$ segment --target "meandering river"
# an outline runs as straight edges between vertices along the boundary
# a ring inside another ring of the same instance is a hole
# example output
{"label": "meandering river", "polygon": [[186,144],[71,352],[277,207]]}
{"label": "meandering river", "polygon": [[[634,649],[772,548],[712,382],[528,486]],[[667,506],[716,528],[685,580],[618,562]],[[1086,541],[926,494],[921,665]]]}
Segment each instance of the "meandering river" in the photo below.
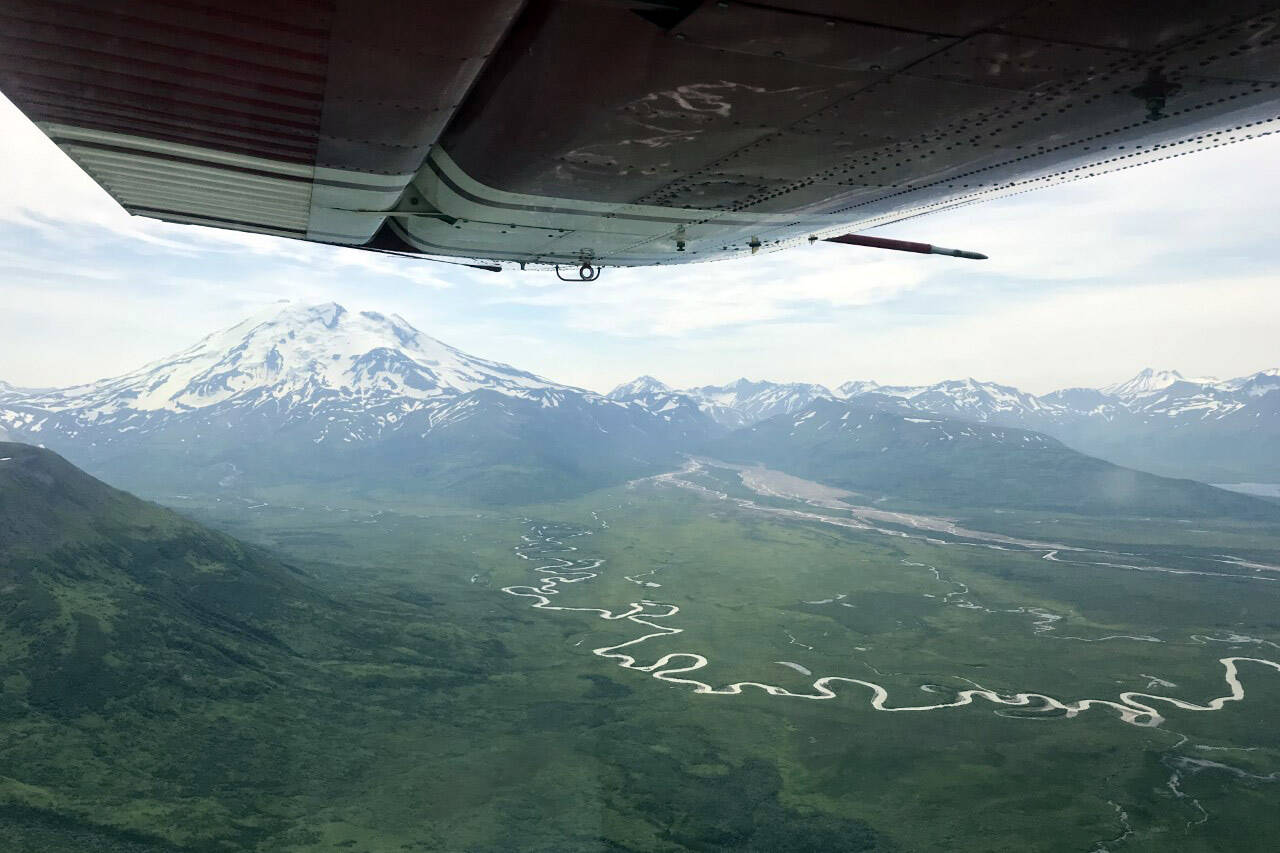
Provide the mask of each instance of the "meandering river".
{"label": "meandering river", "polygon": [[[1128,725],[1159,726],[1165,719],[1161,707],[1200,712],[1218,711],[1228,703],[1245,701],[1245,690],[1240,675],[1242,668],[1280,670],[1280,663],[1260,657],[1231,656],[1218,658],[1228,693],[1199,703],[1144,690],[1127,690],[1113,698],[1062,699],[1042,693],[1002,693],[977,685],[957,692],[951,701],[926,704],[895,704],[882,684],[846,675],[821,675],[804,691],[762,681],[738,681],[718,686],[691,677],[710,664],[704,654],[688,651],[662,652],[650,663],[638,656],[655,644],[686,632],[676,624],[680,606],[643,597],[618,611],[603,607],[575,607],[556,603],[563,587],[599,578],[605,558],[572,558],[578,548],[567,540],[591,535],[591,530],[560,531],[554,525],[532,524],[514,552],[523,560],[535,562],[536,583],[510,585],[501,589],[509,596],[530,599],[535,610],[592,613],[600,619],[636,625],[637,637],[590,651],[624,669],[648,674],[653,679],[686,686],[699,695],[739,695],[750,689],[779,698],[824,701],[838,697],[837,689],[847,685],[868,693],[870,707],[883,712],[940,711],[985,701],[1001,708],[1021,708],[1020,716],[1044,714],[1071,718],[1095,707],[1113,711]],[[961,529],[946,520],[892,513],[896,520],[919,530],[919,537],[943,544],[964,544],[934,538],[932,533],[944,533],[990,547],[1041,550],[1045,559],[1062,561],[1059,553],[1078,549]],[[854,526],[890,535],[914,535],[898,529],[882,529],[869,517],[836,517],[800,510],[763,506],[736,498],[735,502],[749,509],[809,521]],[[1252,580],[1273,580],[1265,576],[1225,574],[1081,560],[1082,564],[1181,574],[1200,574]],[[957,588],[944,598],[957,606],[988,610],[968,599],[968,586],[943,579],[936,567],[910,563],[931,571],[936,578]],[[1022,608],[1033,616],[1033,631],[1051,631],[1059,616],[1036,608]],[[734,500],[697,484],[687,482],[676,473],[660,476],[659,481],[695,489],[719,500]],[[1061,637],[1089,642],[1118,639],[1160,642],[1158,638],[1117,636],[1100,638]],[[813,673],[791,661],[776,661],[808,676]],[[1226,638],[1197,637],[1196,642],[1226,642]],[[939,692],[939,685],[921,685],[925,692]],[[1160,679],[1152,678],[1147,687],[1162,685]],[[603,530],[608,525],[593,514]],[[813,604],[837,602],[835,597]]]}
{"label": "meandering river", "polygon": [[[838,697],[836,688],[845,684],[869,692],[871,708],[886,712],[926,712],[966,706],[980,700],[999,706],[1071,717],[1094,708],[1111,709],[1127,724],[1150,727],[1162,724],[1161,706],[1196,712],[1217,711],[1228,703],[1244,701],[1246,693],[1240,678],[1240,666],[1280,671],[1280,663],[1264,658],[1233,656],[1219,658],[1228,692],[1203,704],[1145,691],[1126,691],[1111,699],[1091,698],[1068,701],[1037,692],[1002,693],[979,686],[959,691],[951,701],[920,705],[892,705],[888,689],[876,682],[844,675],[824,675],[813,680],[808,690],[798,691],[761,681],[746,681],[717,686],[690,676],[710,665],[707,656],[691,651],[664,652],[651,662],[643,662],[638,656],[642,648],[685,632],[674,623],[680,612],[678,605],[646,599],[632,602],[624,610],[556,604],[561,587],[597,579],[605,562],[603,558],[569,558],[578,548],[566,540],[592,534],[587,530],[561,533],[552,526],[533,523],[514,552],[522,559],[538,563],[532,570],[540,576],[535,584],[506,586],[501,590],[508,595],[530,599],[534,609],[593,614],[603,620],[628,622],[638,627],[639,635],[623,642],[591,649],[594,655],[613,661],[618,667],[644,673],[657,680],[689,687],[695,695],[736,696],[753,689],[774,697],[805,700],[828,700]],[[1041,614],[1040,625],[1052,625],[1052,615]],[[937,692],[938,685],[922,685],[927,692]],[[791,662],[779,662],[798,670]]]}

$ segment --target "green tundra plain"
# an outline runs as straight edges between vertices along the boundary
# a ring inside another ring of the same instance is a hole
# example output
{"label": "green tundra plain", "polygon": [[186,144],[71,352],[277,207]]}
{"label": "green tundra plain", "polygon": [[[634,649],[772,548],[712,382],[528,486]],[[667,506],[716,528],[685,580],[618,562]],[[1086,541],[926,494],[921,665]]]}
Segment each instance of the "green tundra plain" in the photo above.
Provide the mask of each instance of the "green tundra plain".
{"label": "green tundra plain", "polygon": [[[505,851],[1278,850],[1280,785],[1280,637],[1280,528],[1263,522],[1088,517],[1009,510],[950,516],[951,531],[931,529],[909,514],[850,525],[842,509],[750,490],[732,467],[705,465],[678,478],[644,480],[560,502],[496,509],[282,489],[247,496],[170,496],[163,501],[186,516],[265,550],[280,607],[246,614],[236,630],[204,613],[121,596],[66,573],[89,571],[83,554],[45,572],[44,592],[8,590],[0,752],[0,828],[11,851]],[[32,673],[57,671],[85,685],[78,702],[43,700]],[[20,659],[13,649],[33,629],[59,639],[56,653]],[[826,682],[834,697],[815,699],[815,681],[832,676],[857,680]],[[1232,697],[1225,659],[1233,659],[1241,696]],[[103,673],[130,680],[127,691],[95,680]]]}

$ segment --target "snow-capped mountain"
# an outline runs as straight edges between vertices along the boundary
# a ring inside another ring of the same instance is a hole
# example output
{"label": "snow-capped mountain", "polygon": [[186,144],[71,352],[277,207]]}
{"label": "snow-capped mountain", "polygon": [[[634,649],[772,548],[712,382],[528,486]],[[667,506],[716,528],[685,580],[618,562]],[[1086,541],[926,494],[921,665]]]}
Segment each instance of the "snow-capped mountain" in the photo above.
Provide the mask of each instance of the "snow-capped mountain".
{"label": "snow-capped mountain", "polygon": [[825,386],[808,383],[778,383],[767,381],[752,381],[746,378],[741,378],[732,383],[720,386],[708,385],[688,389],[683,392],[711,407],[721,407],[741,413],[748,424],[778,415],[798,411],[818,399],[826,399],[835,396]]}
{"label": "snow-capped mountain", "polygon": [[1218,381],[1211,377],[1187,378],[1176,370],[1154,370],[1149,366],[1127,381],[1110,385],[1099,389],[1103,394],[1124,400],[1128,400],[1162,391],[1178,383],[1189,383],[1197,385],[1211,384]]}
{"label": "snow-capped mountain", "polygon": [[1280,368],[1272,368],[1268,370],[1259,370],[1244,377],[1225,380],[1220,387],[1244,394],[1248,397],[1260,397],[1280,388]]}
{"label": "snow-capped mountain", "polygon": [[1012,387],[973,379],[950,380],[927,386],[887,386],[872,382],[849,382],[841,386],[842,396],[851,398],[873,393],[909,401],[912,407],[981,421],[1002,419],[1048,421],[1098,416],[1112,418],[1119,414],[1143,415],[1148,414],[1174,418],[1185,415],[1201,419],[1226,417],[1250,405],[1250,401],[1280,388],[1280,370],[1274,369],[1224,381],[1207,378],[1190,379],[1173,370],[1157,371],[1147,368],[1129,380],[1100,388],[1068,388],[1037,396]]}
{"label": "snow-capped mountain", "polygon": [[933,386],[884,385],[873,380],[853,380],[844,383],[837,387],[835,397],[846,399],[869,394],[878,394],[906,399],[910,398],[928,389]]}
{"label": "snow-capped mountain", "polygon": [[821,399],[858,400],[886,412],[906,411],[1043,432],[1081,451],[1119,463],[1163,474],[1219,482],[1277,482],[1280,475],[1280,368],[1226,380],[1188,377],[1174,370],[1147,369],[1126,381],[1099,388],[1067,388],[1038,396],[1008,385],[969,378],[918,386],[888,385],[872,380],[851,380],[840,385],[835,392],[817,384],[738,381],[722,386],[702,386],[676,391],[648,376],[614,389],[613,396],[653,407],[675,407],[671,394],[694,401],[701,411],[727,430],[751,426],[776,415],[796,412]]}
{"label": "snow-capped mountain", "polygon": [[878,391],[881,387],[880,383],[873,380],[851,380],[842,384],[835,389],[836,395],[841,398],[848,398]]}
{"label": "snow-capped mountain", "polygon": [[33,392],[33,390],[18,387],[0,380],[0,403],[6,400],[27,396]]}
{"label": "snow-capped mountain", "polygon": [[123,478],[179,460],[185,477],[192,467],[242,471],[267,459],[284,470],[280,476],[310,476],[343,465],[347,474],[395,466],[397,476],[447,465],[455,473],[496,465],[513,465],[543,483],[566,483],[571,479],[549,470],[568,465],[588,485],[612,474],[637,473],[673,458],[675,445],[699,439],[715,425],[690,402],[691,415],[606,397],[468,354],[421,333],[402,318],[326,305],[277,307],[211,335],[187,349],[126,374],[71,388],[31,391],[6,388],[0,401],[0,427],[17,439],[47,444],[95,473],[123,472]]}
{"label": "snow-capped mountain", "polygon": [[887,396],[899,396],[910,401],[913,407],[923,410],[951,414],[982,422],[1005,419],[1022,421],[1029,415],[1037,416],[1048,412],[1050,408],[1038,398],[1013,387],[968,378],[961,380],[949,380],[921,389],[913,389],[909,394],[899,394],[893,389],[882,389],[878,392]]}
{"label": "snow-capped mountain", "polygon": [[1008,426],[1040,428],[1045,419],[1062,410],[1064,406],[1022,391],[1014,387],[970,378],[944,381],[928,386],[890,386],[871,381],[849,381],[839,387],[841,397],[847,399],[866,399],[895,400],[904,408],[984,423],[990,422]]}
{"label": "snow-capped mountain", "polygon": [[683,428],[691,435],[705,436],[721,432],[725,428],[716,415],[727,416],[715,406],[707,406],[685,392],[675,391],[655,378],[646,375],[615,387],[607,396],[612,401],[642,407],[676,426]]}
{"label": "snow-capped mountain", "polygon": [[1152,381],[1144,382],[1151,371],[1145,370],[1132,380],[1117,387],[1108,394],[1130,412],[1138,415],[1187,420],[1235,420],[1241,417],[1262,417],[1257,404],[1270,393],[1280,389],[1280,370],[1270,369],[1246,376],[1223,380],[1204,378],[1189,379],[1181,377],[1176,371],[1163,371],[1152,376]]}
{"label": "snow-capped mountain", "polygon": [[1242,377],[1225,381],[1219,384],[1224,389],[1244,394],[1248,397],[1259,397],[1280,389],[1280,368],[1272,368]]}
{"label": "snow-capped mountain", "polygon": [[648,395],[672,393],[672,389],[664,383],[649,375],[643,375],[629,382],[618,385],[607,395],[610,399],[619,400],[630,400]]}
{"label": "snow-capped mountain", "polygon": [[758,422],[774,416],[798,411],[817,399],[832,398],[832,392],[824,386],[807,383],[779,383],[768,381],[754,381],[742,377],[736,381],[725,385],[708,385],[687,389],[681,392],[697,400],[702,410],[724,427],[736,428]]}
{"label": "snow-capped mountain", "polygon": [[744,378],[725,385],[709,385],[684,389],[673,389],[651,376],[645,375],[618,386],[607,395],[612,399],[622,401],[636,401],[666,410],[693,405],[722,428],[735,429],[778,415],[798,410],[817,399],[832,398],[833,393],[822,385],[803,383],[779,383],[767,381],[754,381]]}
{"label": "snow-capped mountain", "polygon": [[887,413],[916,413],[1041,432],[1053,436],[1076,449],[1117,463],[1165,474],[1218,482],[1277,482],[1280,475],[1280,368],[1226,380],[1188,377],[1177,371],[1147,369],[1126,381],[1099,388],[1068,388],[1037,396],[1009,385],[969,378],[919,386],[887,385],[870,379],[842,383],[834,393],[821,384],[756,382],[744,379],[725,385],[674,390],[650,376],[616,388],[611,396],[649,406],[688,409],[688,400],[726,429],[746,428],[778,415],[801,411],[818,399],[856,400]]}
{"label": "snow-capped mountain", "polygon": [[101,424],[146,413],[189,413],[225,406],[257,406],[270,403],[283,415],[341,401],[360,407],[379,406],[389,401],[433,402],[484,388],[509,396],[542,397],[549,392],[574,390],[500,363],[473,357],[420,333],[400,317],[368,312],[352,313],[333,303],[269,310],[209,336],[188,349],[121,376],[71,388],[28,393],[23,402],[51,412],[77,411],[83,419]]}
{"label": "snow-capped mountain", "polygon": [[1057,438],[1082,451],[1126,465],[1166,474],[1220,482],[1273,481],[1280,476],[1280,375],[1280,370],[1272,369],[1233,379],[1188,378],[1173,370],[1145,369],[1127,381],[1100,388],[1069,388],[1038,396],[1011,387],[972,379],[947,381],[924,387],[894,387],[846,382],[847,397],[892,397],[914,410],[981,422],[1039,430]]}

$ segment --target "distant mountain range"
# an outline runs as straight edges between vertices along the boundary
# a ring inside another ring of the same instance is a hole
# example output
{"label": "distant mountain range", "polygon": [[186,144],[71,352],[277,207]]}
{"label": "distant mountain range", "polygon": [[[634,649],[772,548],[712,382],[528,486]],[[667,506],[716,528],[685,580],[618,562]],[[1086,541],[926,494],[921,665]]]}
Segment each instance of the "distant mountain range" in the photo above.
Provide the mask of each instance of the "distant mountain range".
{"label": "distant mountain range", "polygon": [[917,389],[881,389],[871,392],[898,399],[911,408],[977,421],[1042,431],[1085,453],[1142,470],[1212,482],[1280,482],[1280,370],[1272,369],[1226,380],[1184,377],[1177,372],[1146,369],[1128,381],[1101,388],[1070,388],[1038,396],[1007,386],[970,380],[952,381]]}
{"label": "distant mountain range", "polygon": [[1176,371],[1157,371],[1147,368],[1128,381],[1101,388],[1069,388],[1038,396],[1009,386],[972,379],[949,380],[926,386],[890,386],[867,380],[846,382],[833,391],[815,384],[738,381],[727,385],[675,390],[648,376],[614,389],[609,395],[616,400],[638,399],[637,390],[688,398],[719,424],[733,428],[750,425],[773,416],[798,412],[817,399],[859,399],[887,410],[905,410],[1046,433],[1077,450],[1120,464],[1169,476],[1194,478],[1209,482],[1280,482],[1280,368],[1227,380],[1185,377]]}
{"label": "distant mountain range", "polygon": [[25,389],[0,384],[0,430],[16,441],[46,444],[99,477],[146,494],[165,495],[193,490],[325,483],[368,492],[431,493],[467,500],[519,502],[558,498],[670,468],[686,453],[707,452],[776,463],[786,470],[892,498],[945,500],[956,505],[1029,505],[1157,512],[1159,488],[1185,494],[1164,508],[1185,515],[1206,496],[1179,486],[1117,479],[1079,451],[1149,471],[1227,481],[1280,482],[1275,446],[1280,415],[1280,378],[1275,370],[1223,382],[1145,371],[1133,380],[1103,389],[1070,389],[1039,397],[992,383],[960,380],[909,388],[850,381],[835,391],[817,384],[741,380],[725,385],[675,390],[647,375],[602,395],[469,355],[421,333],[401,318],[329,305],[276,307],[177,353],[119,377],[63,389]]}
{"label": "distant mountain range", "polygon": [[723,386],[709,385],[675,391],[651,376],[643,376],[631,382],[618,386],[609,393],[609,399],[625,402],[642,401],[654,399],[689,401],[721,427],[735,429],[779,415],[795,412],[819,399],[828,399],[834,396],[825,386],[805,383],[778,383],[767,381],[753,381],[743,378]]}
{"label": "distant mountain range", "polygon": [[708,449],[716,458],[748,464],[758,462],[779,470],[857,492],[869,503],[889,499],[896,505],[966,509],[989,508],[1030,508],[1098,515],[1139,513],[1183,518],[1228,515],[1243,518],[1280,519],[1280,507],[1191,480],[1167,478],[1127,468],[1075,451],[1048,435],[1024,429],[985,424],[886,406],[868,396],[842,400],[820,399],[794,414],[774,417],[711,442]]}

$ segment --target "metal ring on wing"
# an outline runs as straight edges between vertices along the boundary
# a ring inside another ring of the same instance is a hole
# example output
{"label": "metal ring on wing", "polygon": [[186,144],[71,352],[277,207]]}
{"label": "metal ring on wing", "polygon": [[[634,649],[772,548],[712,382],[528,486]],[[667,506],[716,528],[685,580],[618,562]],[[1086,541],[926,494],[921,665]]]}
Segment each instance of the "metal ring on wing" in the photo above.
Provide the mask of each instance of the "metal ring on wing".
{"label": "metal ring on wing", "polygon": [[572,282],[592,282],[597,280],[602,272],[602,268],[593,266],[590,262],[584,262],[578,267],[577,274],[577,278],[570,277],[566,277],[562,274],[560,265],[556,263],[555,268],[557,276],[561,281]]}

